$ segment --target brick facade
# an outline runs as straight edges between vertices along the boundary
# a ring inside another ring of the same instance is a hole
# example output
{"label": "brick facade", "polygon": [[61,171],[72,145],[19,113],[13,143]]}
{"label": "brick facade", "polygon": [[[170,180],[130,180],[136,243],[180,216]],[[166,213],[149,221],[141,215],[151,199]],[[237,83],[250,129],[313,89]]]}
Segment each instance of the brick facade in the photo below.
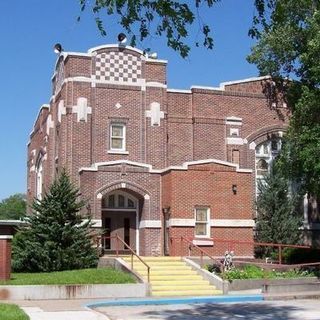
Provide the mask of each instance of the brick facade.
{"label": "brick facade", "polygon": [[[262,77],[224,84],[217,88],[191,86],[190,90],[168,89],[166,83],[166,61],[146,58],[140,50],[114,45],[107,45],[91,49],[86,53],[62,53],[57,60],[56,70],[52,80],[53,94],[49,104],[42,107],[34,125],[28,146],[28,198],[30,202],[39,192],[43,193],[63,167],[67,169],[73,181],[80,189],[83,198],[89,201],[90,211],[97,227],[107,228],[108,209],[130,212],[136,216],[137,227],[135,245],[140,254],[149,255],[164,254],[166,245],[170,254],[178,254],[182,251],[172,247],[173,238],[185,236],[195,240],[195,208],[200,207],[211,211],[207,221],[210,230],[206,237],[230,240],[253,240],[255,185],[255,147],[270,138],[272,134],[280,135],[286,129],[288,110],[284,107],[279,112],[272,109],[262,90]],[[129,201],[117,208],[110,207],[110,194],[119,197],[118,192],[134,199],[134,207],[129,207]],[[208,248],[214,255],[222,255],[225,250],[225,244],[216,242],[213,247]],[[248,245],[237,249],[236,255],[252,256],[252,247]],[[165,207],[169,212],[165,220],[163,213]]]}

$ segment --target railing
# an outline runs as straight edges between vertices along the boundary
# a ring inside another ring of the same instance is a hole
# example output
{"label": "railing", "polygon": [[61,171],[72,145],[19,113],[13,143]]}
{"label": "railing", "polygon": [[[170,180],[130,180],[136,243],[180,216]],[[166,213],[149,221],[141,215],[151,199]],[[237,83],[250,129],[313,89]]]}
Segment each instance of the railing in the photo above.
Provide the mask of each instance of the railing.
{"label": "railing", "polygon": [[[233,240],[217,238],[209,238],[204,240],[212,241],[213,244],[224,243],[224,250],[232,251],[236,251],[235,249],[235,245],[250,245],[254,247],[260,246],[265,247],[274,247],[278,248],[278,264],[281,265],[283,260],[282,258],[283,248],[296,248],[311,249],[311,246],[299,245],[294,245],[274,243],[269,243],[259,242],[240,240]],[[176,253],[176,249],[174,245],[174,241],[180,241],[180,256],[182,256],[184,251],[184,242],[187,242],[189,246],[189,251],[191,246],[197,248],[201,254],[200,258],[203,262],[203,255],[210,257],[212,260],[216,260],[207,252],[195,244],[193,242],[194,238],[187,238],[182,236],[180,237],[170,237],[170,241],[173,248],[173,252]],[[225,252],[221,252],[221,256],[223,256]]]}
{"label": "railing", "polygon": [[119,243],[122,243],[126,249],[127,248],[130,251],[131,255],[131,270],[133,270],[133,256],[136,256],[139,260],[147,269],[147,274],[148,284],[150,281],[150,267],[127,243],[121,238],[116,234],[115,236],[105,237],[107,236],[102,236],[101,239],[101,243],[104,249],[105,247],[105,241],[108,239],[115,239],[116,241],[116,256],[119,257],[119,250],[120,252],[119,246],[120,248]]}
{"label": "railing", "polygon": [[259,242],[240,240],[228,240],[224,239],[214,238],[213,241],[217,243],[228,243],[228,250],[230,251],[236,243],[237,244],[248,244],[253,246],[256,247],[262,246],[263,247],[274,247],[278,248],[278,264],[281,265],[282,263],[282,254],[283,248],[296,248],[311,249],[311,247],[310,246],[300,245],[294,245],[275,243],[271,243]]}
{"label": "railing", "polygon": [[[180,249],[180,254],[182,258],[183,247],[183,242],[185,242],[188,244],[189,254],[190,256],[190,253],[191,249],[196,248],[200,253],[200,262],[201,268],[203,265],[203,257],[205,256],[209,258],[214,262],[215,262],[220,265],[221,265],[221,262],[208,253],[208,252],[201,248],[197,245],[192,242],[193,241],[183,236],[181,236],[180,239],[180,244],[181,248]],[[170,238],[171,242],[176,238]]]}

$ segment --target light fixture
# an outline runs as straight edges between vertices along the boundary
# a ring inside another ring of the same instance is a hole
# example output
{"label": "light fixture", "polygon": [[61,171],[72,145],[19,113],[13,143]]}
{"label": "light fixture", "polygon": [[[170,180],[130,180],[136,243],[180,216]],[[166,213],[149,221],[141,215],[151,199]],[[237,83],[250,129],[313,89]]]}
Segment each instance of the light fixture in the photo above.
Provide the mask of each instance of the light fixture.
{"label": "light fixture", "polygon": [[60,43],[56,43],[54,46],[54,51],[56,54],[60,54],[63,50],[62,45]]}
{"label": "light fixture", "polygon": [[127,38],[125,34],[123,33],[119,33],[117,37],[119,44],[120,44],[124,45],[127,41]]}
{"label": "light fixture", "polygon": [[233,194],[237,194],[237,185],[235,184],[233,184],[232,187]]}

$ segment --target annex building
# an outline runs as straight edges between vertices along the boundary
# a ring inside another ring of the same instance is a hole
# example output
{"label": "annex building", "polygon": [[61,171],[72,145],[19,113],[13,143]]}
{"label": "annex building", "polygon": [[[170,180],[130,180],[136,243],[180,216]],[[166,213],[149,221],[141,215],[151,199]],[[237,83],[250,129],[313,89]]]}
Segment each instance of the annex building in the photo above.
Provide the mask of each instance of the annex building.
{"label": "annex building", "polygon": [[[219,88],[195,86],[186,91],[167,88],[167,61],[149,58],[138,49],[119,45],[105,45],[90,49],[87,53],[63,52],[59,55],[52,80],[52,96],[49,103],[41,107],[33,128],[28,145],[28,199],[40,198],[62,168],[66,168],[75,185],[79,187],[83,199],[88,200],[87,211],[91,213],[95,227],[103,229],[106,235],[118,235],[141,255],[180,254],[180,246],[173,246],[174,239],[184,236],[213,254],[220,255],[226,250],[225,244],[214,239],[237,240],[252,240],[255,214],[256,181],[264,176],[281,146],[281,138],[285,130],[289,113],[285,103],[275,109],[263,89],[265,83],[271,80],[266,77],[222,83]],[[249,244],[236,249],[236,256],[253,256],[253,248]],[[113,239],[104,241],[106,251],[116,249]]]}

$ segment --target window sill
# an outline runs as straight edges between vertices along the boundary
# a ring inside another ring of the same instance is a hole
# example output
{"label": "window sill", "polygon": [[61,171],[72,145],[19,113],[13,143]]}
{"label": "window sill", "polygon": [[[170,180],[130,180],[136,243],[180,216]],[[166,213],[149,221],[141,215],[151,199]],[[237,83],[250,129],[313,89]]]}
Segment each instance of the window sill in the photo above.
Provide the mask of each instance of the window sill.
{"label": "window sill", "polygon": [[193,244],[199,246],[212,246],[214,245],[214,241],[210,239],[206,238],[197,238],[192,241]]}
{"label": "window sill", "polygon": [[110,154],[122,154],[127,155],[130,153],[128,151],[114,150],[108,150],[107,153]]}

